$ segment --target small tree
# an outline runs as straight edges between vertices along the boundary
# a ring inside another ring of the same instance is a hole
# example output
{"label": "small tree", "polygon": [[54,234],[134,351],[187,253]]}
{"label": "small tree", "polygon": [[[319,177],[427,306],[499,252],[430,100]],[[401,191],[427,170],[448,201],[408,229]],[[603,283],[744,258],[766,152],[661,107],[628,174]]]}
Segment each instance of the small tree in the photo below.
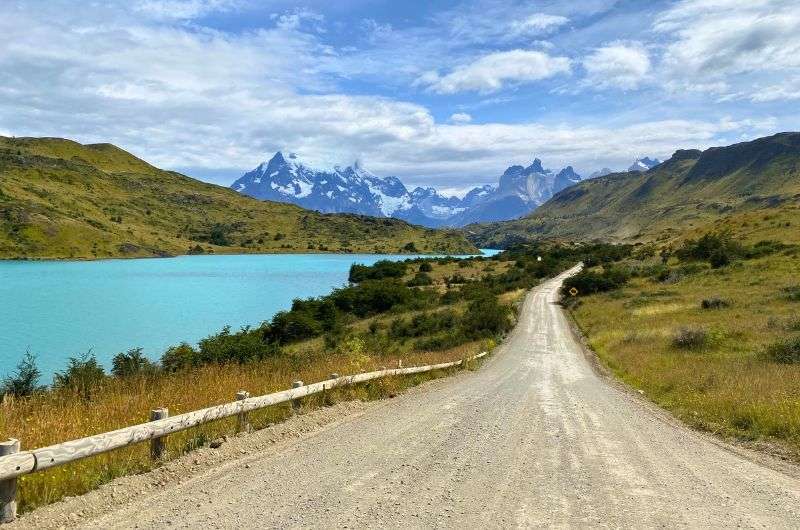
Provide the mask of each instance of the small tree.
{"label": "small tree", "polygon": [[11,376],[5,378],[0,389],[0,395],[10,394],[19,397],[28,396],[42,389],[38,384],[41,374],[36,364],[35,356],[28,351],[18,364],[15,373]]}

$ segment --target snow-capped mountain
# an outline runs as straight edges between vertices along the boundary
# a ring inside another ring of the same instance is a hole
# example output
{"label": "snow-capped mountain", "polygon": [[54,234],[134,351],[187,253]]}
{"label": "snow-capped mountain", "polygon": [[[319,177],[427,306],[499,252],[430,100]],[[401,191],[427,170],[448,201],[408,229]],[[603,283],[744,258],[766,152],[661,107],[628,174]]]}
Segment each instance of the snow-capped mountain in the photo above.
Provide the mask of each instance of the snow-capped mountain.
{"label": "snow-capped mountain", "polygon": [[479,198],[465,212],[450,219],[447,225],[456,226],[463,226],[471,223],[507,220],[524,216],[543,203],[559,191],[580,181],[581,178],[570,165],[556,173],[552,170],[543,168],[541,160],[536,158],[530,166],[526,167],[515,165],[508,168],[500,178],[498,188],[485,187],[472,190]]}
{"label": "snow-capped mountain", "polygon": [[401,211],[409,211],[413,209],[411,198],[403,183],[395,177],[379,177],[364,169],[358,162],[345,168],[337,166],[330,170],[316,169],[300,161],[295,154],[284,155],[279,151],[267,162],[263,163],[234,182],[231,188],[239,192],[259,199],[293,203],[302,207],[328,213],[338,213],[345,212],[384,217],[394,216]]}
{"label": "snow-capped mountain", "polygon": [[470,223],[512,219],[526,214],[561,190],[582,180],[569,165],[557,173],[544,167],[538,158],[528,167],[518,165],[509,167],[500,178],[498,186],[486,185],[471,189],[463,199],[443,196],[431,187],[417,187],[410,192],[397,177],[380,177],[366,170],[357,162],[345,168],[336,165],[333,169],[317,169],[302,162],[294,153],[285,156],[279,151],[267,162],[263,163],[234,182],[230,187],[239,192],[259,199],[293,203],[302,207],[328,213],[354,213],[382,217],[396,217],[412,223],[431,227],[448,226],[463,226]]}
{"label": "snow-capped mountain", "polygon": [[648,157],[643,158],[638,158],[628,169],[628,171],[636,171],[641,172],[646,171],[658,165],[662,162],[657,159],[652,159]]}

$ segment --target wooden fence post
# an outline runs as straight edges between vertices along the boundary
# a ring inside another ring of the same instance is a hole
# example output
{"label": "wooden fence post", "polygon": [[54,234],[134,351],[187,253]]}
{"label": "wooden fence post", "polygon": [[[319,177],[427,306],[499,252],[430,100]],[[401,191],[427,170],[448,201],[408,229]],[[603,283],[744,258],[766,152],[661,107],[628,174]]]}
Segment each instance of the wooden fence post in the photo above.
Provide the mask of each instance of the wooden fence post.
{"label": "wooden fence post", "polygon": [[[165,437],[156,437],[151,439],[151,446],[150,451],[152,461],[160,461],[165,456]],[[153,421],[164,419],[169,417],[169,413],[167,408],[160,408],[158,409],[151,410],[150,416],[150,420]]]}
{"label": "wooden fence post", "polygon": [[[299,399],[293,399],[292,402],[292,407],[293,411],[297,412],[300,408],[301,404]],[[292,388],[298,388],[304,386],[304,385],[303,381],[299,380],[300,381],[294,381],[292,384]]]}
{"label": "wooden fence post", "polygon": [[[16,518],[17,512],[16,492],[17,494],[17,478],[12,478],[4,481],[0,481],[0,524],[13,522]],[[20,452],[20,440],[10,439],[0,443],[0,457]]]}
{"label": "wooden fence post", "polygon": [[[237,432],[250,432],[250,425],[247,412],[241,411],[237,416]],[[236,395],[236,401],[242,401],[250,397],[250,393],[246,391],[239,391]]]}

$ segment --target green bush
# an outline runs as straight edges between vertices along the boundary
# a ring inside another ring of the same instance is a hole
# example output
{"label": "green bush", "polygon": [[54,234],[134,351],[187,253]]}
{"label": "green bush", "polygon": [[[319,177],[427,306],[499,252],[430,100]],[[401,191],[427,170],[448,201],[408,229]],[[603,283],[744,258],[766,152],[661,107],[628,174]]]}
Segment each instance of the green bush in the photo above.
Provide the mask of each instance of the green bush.
{"label": "green bush", "polygon": [[350,283],[360,283],[366,280],[379,280],[389,278],[401,278],[406,274],[408,263],[399,261],[381,260],[370,266],[358,264],[353,264],[350,269],[349,276]]}
{"label": "green bush", "polygon": [[7,394],[19,397],[29,396],[42,389],[38,384],[41,374],[36,363],[35,356],[28,351],[16,367],[16,372],[12,375],[4,379],[0,388],[0,397]]}
{"label": "green bush", "polygon": [[796,364],[800,363],[800,337],[796,337],[778,342],[768,347],[766,351],[767,358],[773,362],[784,364]]}
{"label": "green bush", "polygon": [[429,286],[433,284],[433,279],[427,274],[423,272],[418,272],[408,283],[407,281],[407,286],[412,287]]}
{"label": "green bush", "polygon": [[67,368],[63,372],[59,372],[54,375],[53,387],[59,389],[70,390],[82,396],[86,399],[90,399],[92,390],[105,381],[106,377],[105,371],[93,354],[88,352],[78,357],[70,357]]}
{"label": "green bush", "polygon": [[179,345],[168,348],[161,358],[161,365],[164,370],[172,372],[189,368],[200,364],[198,353],[192,346],[185,342]]}
{"label": "green bush", "polygon": [[605,267],[602,272],[598,272],[591,270],[583,270],[577,274],[565,280],[562,287],[562,294],[567,295],[573,288],[576,289],[579,295],[585,295],[615,290],[626,284],[630,277],[629,272],[621,267]]}
{"label": "green bush", "polygon": [[143,355],[141,348],[135,348],[127,351],[118,353],[112,360],[112,374],[117,377],[128,377],[138,375],[145,375],[152,374],[157,371],[158,366]]}
{"label": "green bush", "polygon": [[726,308],[730,306],[730,302],[727,301],[718,297],[713,297],[706,299],[701,300],[701,309],[721,309]]}

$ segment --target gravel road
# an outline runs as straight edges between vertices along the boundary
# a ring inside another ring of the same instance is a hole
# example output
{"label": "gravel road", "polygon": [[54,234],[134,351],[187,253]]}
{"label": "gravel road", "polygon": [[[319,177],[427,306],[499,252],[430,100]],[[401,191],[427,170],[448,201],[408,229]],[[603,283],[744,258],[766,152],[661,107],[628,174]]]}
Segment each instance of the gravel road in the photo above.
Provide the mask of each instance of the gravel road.
{"label": "gravel road", "polygon": [[[432,527],[485,528],[531,527],[800,527],[800,478],[793,466],[766,465],[755,457],[677,424],[667,415],[596,373],[555,300],[563,276],[545,283],[527,296],[516,330],[480,370],[429,383],[393,399],[371,404],[268,449],[254,452],[136,495],[98,515],[70,521],[80,526],[104,528],[143,528]],[[54,512],[65,513],[81,502],[72,498]],[[21,525],[45,522],[39,517],[20,520]]]}

